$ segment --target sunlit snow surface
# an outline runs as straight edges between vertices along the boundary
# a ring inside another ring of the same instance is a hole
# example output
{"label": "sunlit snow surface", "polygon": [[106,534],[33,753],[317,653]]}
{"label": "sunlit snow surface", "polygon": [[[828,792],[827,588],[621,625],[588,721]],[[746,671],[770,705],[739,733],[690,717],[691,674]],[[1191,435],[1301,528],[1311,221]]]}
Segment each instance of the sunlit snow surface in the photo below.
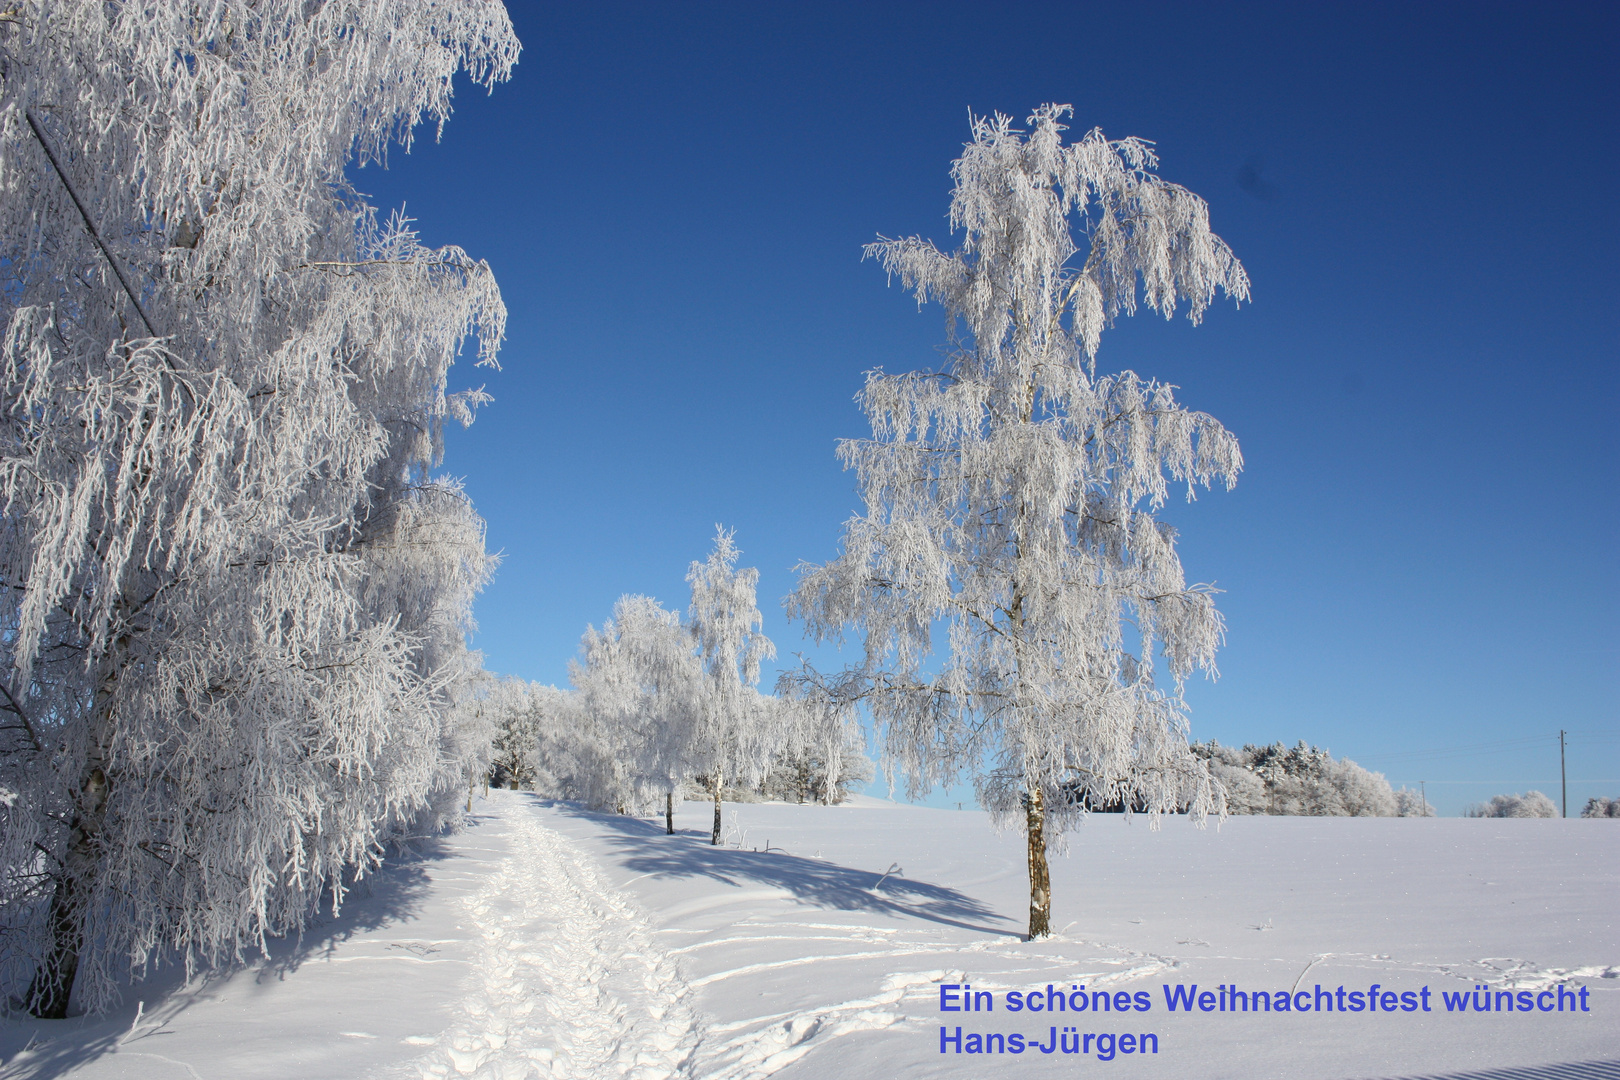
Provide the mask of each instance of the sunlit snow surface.
{"label": "sunlit snow surface", "polygon": [[[1609,821],[1237,818],[1202,832],[1177,819],[1152,833],[1144,821],[1094,815],[1053,863],[1055,938],[1031,945],[1019,938],[1026,902],[1021,836],[994,834],[981,814],[895,806],[869,799],[848,807],[727,805],[727,847],[707,844],[708,804],[688,803],[678,811],[679,835],[664,836],[662,822],[598,815],[513,792],[475,803],[471,828],[389,868],[341,917],[275,949],[273,961],[186,988],[161,978],[131,989],[124,1009],[103,1021],[8,1022],[0,1030],[4,1077],[529,1077],[877,1078],[1107,1075],[1258,1078],[1480,1076],[1498,1080],[1582,1080],[1620,1075],[1620,827]],[[1431,989],[1434,1013],[1167,1014],[1163,984],[1250,990]],[[940,1023],[968,1032],[1016,1032],[1045,1041],[1049,1028],[1157,1034],[1158,1055],[939,1054]],[[1005,1013],[1005,992],[1051,985],[1149,992],[1152,1011],[1114,1015]],[[1484,985],[1502,989],[1589,988],[1590,1013],[1446,1013],[1439,994]],[[941,1014],[940,981],[994,992],[996,1012]]]}

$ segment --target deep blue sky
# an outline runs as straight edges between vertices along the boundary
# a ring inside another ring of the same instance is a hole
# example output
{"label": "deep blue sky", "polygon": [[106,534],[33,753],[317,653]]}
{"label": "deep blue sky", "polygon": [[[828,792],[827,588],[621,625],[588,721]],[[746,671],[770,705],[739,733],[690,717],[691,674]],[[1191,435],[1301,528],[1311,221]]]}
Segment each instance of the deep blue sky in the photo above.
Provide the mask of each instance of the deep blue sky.
{"label": "deep blue sky", "polygon": [[1190,579],[1217,582],[1230,631],[1219,682],[1192,687],[1193,735],[1229,743],[1309,740],[1416,785],[1447,813],[1496,792],[1538,787],[1558,798],[1557,729],[1571,729],[1570,804],[1620,792],[1617,547],[1616,211],[1617,17],[1609,5],[667,4],[540,5],[510,5],[525,52],[513,79],[489,97],[463,86],[445,136],[353,176],[384,209],[406,204],[428,243],[457,243],[494,266],[512,317],[500,373],[456,372],[496,396],[471,430],[453,434],[445,470],[464,477],[505,563],[477,609],[489,668],[560,684],[586,622],[601,624],[619,594],[642,591],[684,610],[686,564],[706,554],[715,522],[736,528],[744,563],[759,566],[766,628],[787,660],[806,644],[778,607],[800,560],[825,561],[858,500],[833,455],[834,440],[868,433],[852,401],[866,369],[931,365],[944,325],[858,257],[875,234],[928,236],[947,245],[948,166],[967,137],[969,112],[1025,115],[1042,101],[1073,103],[1076,127],[1155,140],[1165,177],[1197,191],[1254,280],[1254,304],[1217,309],[1202,327],[1139,316],[1104,337],[1099,369],[1130,369],[1178,384],[1185,404],[1212,413],[1240,437],[1248,465],[1236,490],[1169,507]]}

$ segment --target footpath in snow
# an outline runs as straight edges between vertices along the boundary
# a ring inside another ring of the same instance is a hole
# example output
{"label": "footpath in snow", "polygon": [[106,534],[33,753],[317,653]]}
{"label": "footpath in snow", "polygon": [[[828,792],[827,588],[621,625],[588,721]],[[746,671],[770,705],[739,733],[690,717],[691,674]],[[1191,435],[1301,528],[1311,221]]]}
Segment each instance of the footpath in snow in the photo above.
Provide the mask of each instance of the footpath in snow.
{"label": "footpath in snow", "polygon": [[357,1077],[604,1078],[651,1080],[692,1075],[701,1029],[677,961],[658,948],[652,927],[624,894],[601,878],[592,859],[545,823],[550,815],[529,795],[496,791],[476,804],[466,832],[417,844],[418,854],[394,859],[349,896],[339,919],[318,922],[300,942],[275,942],[271,956],[236,972],[183,985],[172,972],[129,989],[125,1007],[102,1021],[81,1017],[57,1023],[16,1019],[0,1024],[0,1078],[143,1078],[352,1080]]}
{"label": "footpath in snow", "polygon": [[699,1041],[699,1029],[690,1004],[691,992],[673,959],[654,944],[654,930],[569,842],[544,824],[533,806],[510,800],[504,806],[511,851],[466,905],[479,939],[472,994],[461,1003],[462,1018],[438,1042],[438,1051],[419,1065],[424,1077],[623,1077],[627,1080],[663,1080],[688,1070]]}
{"label": "footpath in snow", "polygon": [[[1220,831],[1095,816],[1053,864],[1056,936],[1031,944],[1018,935],[1025,897],[1021,836],[994,834],[981,816],[862,800],[855,806],[728,805],[726,846],[707,844],[707,804],[681,807],[674,837],[653,821],[593,813],[519,793],[497,792],[477,804],[465,833],[421,844],[418,858],[393,861],[342,913],[250,968],[183,986],[171,975],[132,988],[125,1009],[107,1019],[0,1023],[0,1077],[255,1078],[580,1078],[584,1080],[1069,1076],[1080,1070],[1141,1077],[1446,1078],[1453,1080],[1620,1080],[1620,933],[1613,902],[1620,876],[1620,829],[1607,822],[1232,818]],[[1285,991],[1377,984],[1394,991],[1431,987],[1436,1012],[1283,1014],[1167,1013],[1165,986]],[[1050,1041],[1059,1030],[1157,1036],[1158,1054],[970,1053],[940,1052],[940,1027]],[[1589,1013],[1465,1013],[1440,1012],[1439,995],[1483,987],[1500,990],[1588,989]],[[1006,1013],[1007,993],[1048,987],[1148,995],[1148,1012],[1046,1015]],[[941,1014],[939,984],[970,984],[996,1002],[994,1012]]]}

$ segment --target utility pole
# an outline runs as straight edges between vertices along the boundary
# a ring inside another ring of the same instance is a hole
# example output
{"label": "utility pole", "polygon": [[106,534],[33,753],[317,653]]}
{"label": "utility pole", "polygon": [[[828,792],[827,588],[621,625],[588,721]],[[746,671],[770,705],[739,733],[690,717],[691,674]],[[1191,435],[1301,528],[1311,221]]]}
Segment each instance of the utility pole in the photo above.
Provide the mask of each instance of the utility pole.
{"label": "utility pole", "polygon": [[1426,788],[1426,781],[1420,780],[1420,795],[1422,802],[1422,816],[1427,818]]}
{"label": "utility pole", "polygon": [[1561,797],[1561,816],[1567,819],[1567,775],[1565,767],[1565,756],[1566,734],[1565,729],[1560,729],[1559,735],[1560,745]]}

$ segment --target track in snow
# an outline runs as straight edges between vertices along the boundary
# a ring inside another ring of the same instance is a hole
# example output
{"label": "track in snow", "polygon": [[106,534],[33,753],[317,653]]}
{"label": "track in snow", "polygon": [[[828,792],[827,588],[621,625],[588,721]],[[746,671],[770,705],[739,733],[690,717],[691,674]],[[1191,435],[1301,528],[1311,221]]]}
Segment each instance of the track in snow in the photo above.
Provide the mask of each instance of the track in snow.
{"label": "track in snow", "polygon": [[[1022,950],[1022,939],[1006,935],[966,944],[908,941],[897,928],[814,923],[740,923],[737,934],[664,950],[655,943],[656,930],[566,837],[547,826],[529,805],[513,802],[499,816],[508,826],[512,850],[466,904],[480,942],[472,994],[461,1003],[463,1016],[416,1065],[423,1078],[489,1080],[667,1080],[763,1080],[837,1038],[907,1024],[907,999],[925,998],[948,971],[892,971],[871,995],[717,1025],[699,1017],[696,1002],[703,987],[780,968],[861,960],[935,957],[960,961],[964,954],[997,953],[1010,960]],[[688,983],[678,967],[679,958],[698,950],[771,940],[827,941],[874,946],[857,952],[792,956],[712,973]],[[1161,958],[1123,955],[1096,961],[1109,966],[1148,961],[1120,972],[1090,972],[1097,985],[1141,976],[1167,966]],[[837,935],[781,934],[787,928],[840,931]]]}
{"label": "track in snow", "polygon": [[509,825],[513,851],[466,904],[481,942],[473,993],[462,1003],[463,1019],[438,1039],[434,1051],[417,1065],[424,1078],[470,1077],[474,1080],[586,1080],[654,1080],[689,1075],[702,1032],[690,1004],[690,990],[673,961],[653,944],[651,927],[565,838],[544,826],[525,806],[502,816]]}

